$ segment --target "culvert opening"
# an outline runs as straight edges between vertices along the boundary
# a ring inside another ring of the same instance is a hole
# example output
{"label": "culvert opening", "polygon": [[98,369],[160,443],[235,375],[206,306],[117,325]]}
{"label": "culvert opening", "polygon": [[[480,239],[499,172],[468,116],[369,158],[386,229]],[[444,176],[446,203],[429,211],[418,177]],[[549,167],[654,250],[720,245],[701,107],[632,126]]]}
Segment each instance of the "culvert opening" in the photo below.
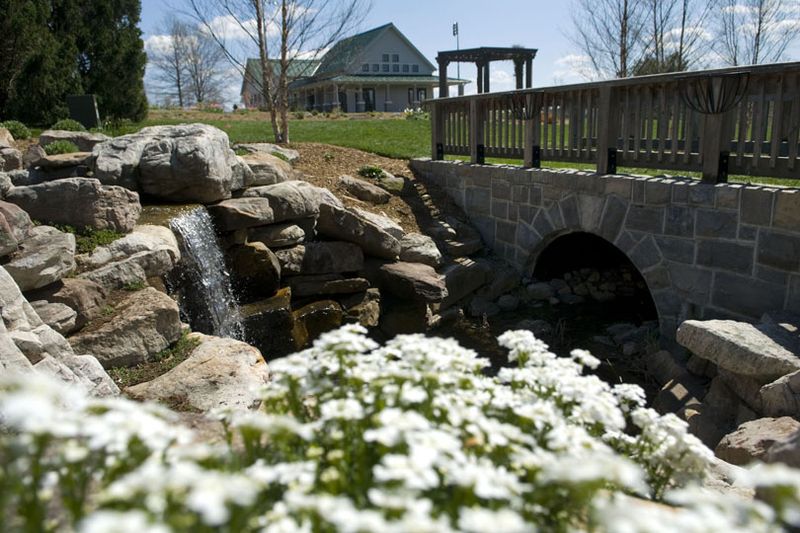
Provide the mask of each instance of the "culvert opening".
{"label": "culvert opening", "polygon": [[657,310],[644,278],[627,256],[612,244],[598,236],[584,232],[575,232],[558,237],[538,255],[532,276],[538,281],[550,283],[555,290],[555,297],[566,303],[585,302],[603,304],[599,307],[610,315],[628,315],[632,321],[640,323],[658,320]]}

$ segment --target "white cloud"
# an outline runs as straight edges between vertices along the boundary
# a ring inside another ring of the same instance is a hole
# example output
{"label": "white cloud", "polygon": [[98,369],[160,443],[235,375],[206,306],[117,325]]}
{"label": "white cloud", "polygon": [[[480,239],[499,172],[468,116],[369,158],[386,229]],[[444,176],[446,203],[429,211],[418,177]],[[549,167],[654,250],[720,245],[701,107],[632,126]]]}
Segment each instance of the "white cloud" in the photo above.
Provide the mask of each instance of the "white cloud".
{"label": "white cloud", "polygon": [[553,85],[560,85],[572,83],[576,83],[599,78],[593,67],[589,56],[577,54],[569,54],[558,59],[554,62]]}
{"label": "white cloud", "polygon": [[153,35],[144,40],[144,44],[146,53],[151,54],[159,54],[164,53],[170,50],[172,45],[172,38],[168,35]]}

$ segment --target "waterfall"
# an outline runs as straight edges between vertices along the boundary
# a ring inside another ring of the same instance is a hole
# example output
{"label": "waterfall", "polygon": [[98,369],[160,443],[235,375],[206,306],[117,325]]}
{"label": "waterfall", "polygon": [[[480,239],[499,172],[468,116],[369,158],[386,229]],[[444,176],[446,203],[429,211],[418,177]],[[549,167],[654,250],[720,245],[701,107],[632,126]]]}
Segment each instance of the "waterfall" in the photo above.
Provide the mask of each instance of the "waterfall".
{"label": "waterfall", "polygon": [[181,247],[182,259],[173,282],[174,288],[179,297],[181,311],[187,318],[193,330],[217,336],[244,339],[244,331],[236,299],[232,290],[222,251],[218,243],[212,221],[205,207],[199,207],[174,219],[170,223],[171,229],[176,233]]}

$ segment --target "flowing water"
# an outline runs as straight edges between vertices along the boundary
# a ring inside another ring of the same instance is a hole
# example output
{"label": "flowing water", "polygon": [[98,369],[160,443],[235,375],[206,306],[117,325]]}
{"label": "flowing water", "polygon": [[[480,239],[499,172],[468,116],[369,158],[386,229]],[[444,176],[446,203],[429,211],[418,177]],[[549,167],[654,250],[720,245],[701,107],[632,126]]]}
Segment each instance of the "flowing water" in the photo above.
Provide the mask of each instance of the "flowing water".
{"label": "flowing water", "polygon": [[244,330],[238,308],[237,302],[231,287],[229,274],[226,269],[223,253],[218,243],[211,218],[205,208],[199,207],[171,220],[170,227],[179,239],[182,255],[181,264],[172,283],[174,290],[178,295],[181,311],[189,322],[193,330],[213,335],[244,340]]}

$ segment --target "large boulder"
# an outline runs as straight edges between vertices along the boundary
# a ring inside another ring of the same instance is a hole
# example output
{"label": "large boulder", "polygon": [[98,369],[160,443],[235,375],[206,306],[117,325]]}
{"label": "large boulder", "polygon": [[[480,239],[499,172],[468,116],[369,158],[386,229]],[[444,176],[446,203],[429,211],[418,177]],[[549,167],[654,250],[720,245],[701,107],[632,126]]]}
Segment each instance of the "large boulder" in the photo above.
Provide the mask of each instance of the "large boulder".
{"label": "large boulder", "polygon": [[784,441],[800,430],[800,423],[789,417],[763,418],[744,423],[734,432],[725,436],[716,447],[715,452],[719,458],[736,465],[744,465],[756,460],[763,459],[771,447],[777,442]]}
{"label": "large boulder", "polygon": [[77,312],[65,304],[59,303],[53,303],[42,300],[30,302],[32,306],[43,322],[62,335],[66,335],[76,330]]}
{"label": "large boulder", "polygon": [[118,261],[113,261],[93,270],[81,273],[77,276],[81,279],[88,280],[98,284],[109,291],[143,283],[149,278],[162,276],[171,271],[175,264],[174,256],[169,249],[162,248],[157,250],[139,252]]}
{"label": "large boulder", "polygon": [[341,206],[341,202],[326,189],[317,187],[303,181],[288,181],[276,184],[250,188],[244,192],[243,197],[258,197],[267,199],[273,211],[275,223],[315,217],[319,214],[321,204]]}
{"label": "large boulder", "polygon": [[348,193],[358,199],[367,202],[375,204],[383,204],[388,203],[392,196],[387,190],[363,180],[355,178],[351,176],[344,175],[339,178],[339,185]]}
{"label": "large boulder", "polygon": [[89,321],[99,316],[108,296],[108,291],[100,285],[89,280],[77,278],[65,278],[57,282],[27,294],[31,301],[43,301],[54,303],[64,304],[76,312],[76,327],[81,328]]}
{"label": "large boulder", "polygon": [[260,152],[242,156],[243,161],[246,163],[252,172],[252,177],[251,184],[254,186],[270,185],[291,180],[294,175],[294,171],[289,163],[268,153]]}
{"label": "large boulder", "polygon": [[268,361],[278,357],[287,355],[298,348],[292,333],[294,328],[294,318],[291,306],[292,294],[290,288],[281,288],[275,296],[261,301],[245,305],[240,308],[240,313],[249,344],[259,349]]}
{"label": "large boulder", "polygon": [[165,294],[151,287],[131,293],[115,305],[112,312],[93,323],[85,330],[69,338],[70,343],[75,351],[94,354],[105,368],[131,366],[148,361],[180,338],[182,328],[177,303]]}
{"label": "large boulder", "polygon": [[0,146],[0,163],[2,163],[3,170],[8,171],[23,169],[23,155],[21,151],[12,147],[4,147]]}
{"label": "large boulder", "polygon": [[217,408],[238,409],[243,410],[255,408],[260,404],[260,390],[269,380],[269,369],[260,352],[255,348],[237,340],[192,333],[188,339],[199,341],[199,345],[192,351],[187,359],[168,372],[151,381],[130,387],[125,391],[132,397],[144,400],[158,400],[168,402],[180,402],[198,411],[207,412]]}
{"label": "large boulder", "polygon": [[293,335],[298,348],[301,348],[308,345],[322,334],[341,326],[343,319],[343,311],[341,305],[337,302],[330,300],[321,300],[304,306],[293,313],[294,317],[294,326]]}
{"label": "large boulder", "polygon": [[100,133],[88,132],[80,132],[60,130],[46,130],[39,135],[39,146],[44,147],[56,141],[67,141],[75,144],[80,152],[92,152],[95,146],[101,143],[111,140],[111,137]]}
{"label": "large boulder", "polygon": [[64,224],[79,228],[109,229],[114,231],[126,233],[132,230],[138,220],[141,210],[138,194],[122,187],[102,185],[99,180],[90,178],[65,178],[35,185],[16,187],[10,190],[6,197],[8,201],[18,205],[35,219],[52,224]]}
{"label": "large boulder", "polygon": [[0,146],[12,147],[16,144],[13,136],[10,131],[6,128],[0,128]]}
{"label": "large boulder", "polygon": [[[139,225],[134,227],[132,232],[125,236],[114,241],[107,245],[98,247],[89,255],[75,257],[79,265],[83,270],[95,269],[115,261],[123,260],[139,253],[146,252],[155,253],[164,251],[169,257],[172,265],[176,264],[180,259],[180,249],[175,235],[168,227],[153,225]],[[148,274],[150,276],[162,275],[167,272],[150,268]],[[171,269],[171,265],[166,267]]]}
{"label": "large boulder", "polygon": [[400,257],[400,261],[422,263],[437,268],[442,264],[442,255],[433,239],[431,237],[417,233],[407,233],[400,241],[401,248]]}
{"label": "large boulder", "polygon": [[95,146],[93,150],[94,162],[94,176],[105,184],[120,185],[133,190],[140,190],[152,196],[172,201],[211,203],[230,197],[233,179],[233,168],[236,164],[235,154],[230,150],[228,136],[222,130],[203,124],[146,127],[137,133],[118,137]]}
{"label": "large boulder", "polygon": [[778,326],[767,324],[758,325],[728,320],[714,320],[702,321],[690,320],[682,323],[677,332],[677,341],[697,356],[711,361],[723,369],[767,383],[800,369],[800,341]]}
{"label": "large boulder", "polygon": [[775,381],[762,387],[759,392],[763,414],[767,416],[800,416],[800,370],[781,377]]}
{"label": "large boulder", "polygon": [[305,240],[306,234],[304,230],[298,225],[290,223],[285,223],[251,228],[248,232],[248,242],[261,242],[266,246],[272,248],[283,248],[300,244]]}
{"label": "large boulder", "polygon": [[247,197],[230,199],[207,207],[209,214],[214,220],[215,226],[221,231],[233,231],[252,227],[272,224],[274,220],[273,210],[268,199],[259,197]]}
{"label": "large boulder", "polygon": [[456,259],[442,270],[445,279],[448,295],[442,303],[442,308],[444,309],[452,306],[484,285],[490,277],[491,272],[484,263],[477,262],[468,258],[463,257]]}
{"label": "large boulder", "polygon": [[364,264],[364,258],[360,247],[346,242],[312,242],[300,246],[275,251],[281,266],[282,275],[304,275],[355,272],[361,270]]}
{"label": "large boulder", "polygon": [[351,242],[358,245],[366,254],[385,259],[396,259],[401,251],[401,246],[399,241],[376,225],[351,211],[326,204],[321,204],[317,227],[319,233],[335,239]]}
{"label": "large boulder", "polygon": [[17,250],[19,243],[26,239],[30,234],[33,227],[32,221],[26,212],[16,205],[8,202],[0,201],[0,257],[4,256],[12,252]]}
{"label": "large boulder", "polygon": [[20,244],[18,251],[11,255],[9,260],[4,266],[22,291],[37,289],[53,283],[61,279],[73,271],[76,266],[74,257],[76,244],[74,235],[61,232],[54,228],[46,226],[40,226],[33,229],[30,237]]}
{"label": "large boulder", "polygon": [[406,300],[412,300],[430,303],[441,302],[448,294],[444,276],[437,273],[431,266],[419,263],[396,262],[384,264],[378,268],[381,283],[384,289],[395,297]]}
{"label": "large boulder", "polygon": [[232,166],[231,191],[238,191],[251,186],[254,180],[254,176],[253,172],[244,160],[237,155]]}
{"label": "large boulder", "polygon": [[406,232],[397,222],[384,214],[378,214],[356,207],[352,207],[348,209],[354,213],[379,227],[384,231],[399,240],[402,239]]}
{"label": "large boulder", "polygon": [[278,259],[274,253],[262,243],[254,242],[235,246],[228,250],[228,264],[230,269],[232,285],[236,293],[240,295],[240,301],[247,303],[273,296],[280,286],[281,274],[281,267]]}

